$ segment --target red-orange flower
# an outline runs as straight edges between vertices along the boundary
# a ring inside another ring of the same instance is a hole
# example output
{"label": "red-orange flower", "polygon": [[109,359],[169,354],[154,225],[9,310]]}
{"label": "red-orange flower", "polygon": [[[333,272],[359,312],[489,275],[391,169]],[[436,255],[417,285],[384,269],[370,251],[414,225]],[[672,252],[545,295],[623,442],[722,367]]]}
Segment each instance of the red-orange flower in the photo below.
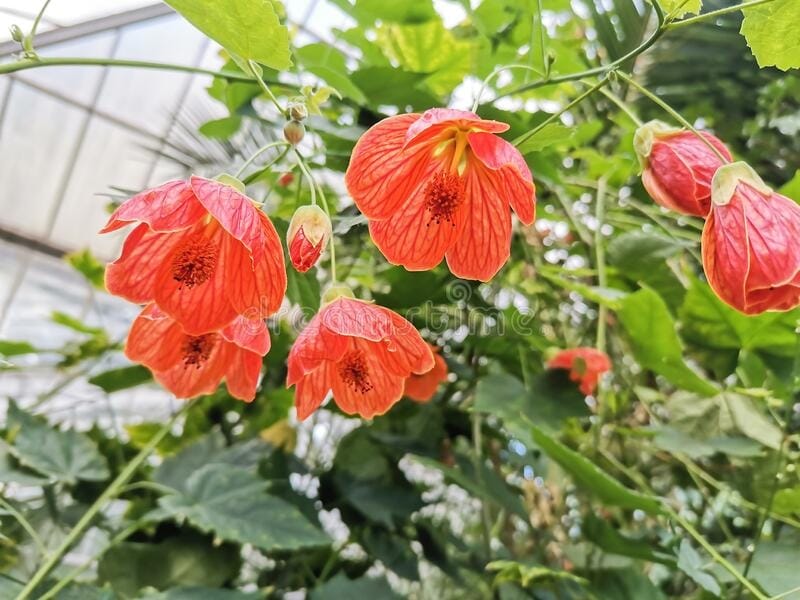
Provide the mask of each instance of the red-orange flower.
{"label": "red-orange flower", "polygon": [[229,185],[194,176],[189,182],[173,181],[130,198],[115,211],[102,232],[114,231],[132,222],[141,222],[127,236],[120,257],[107,267],[106,286],[109,292],[140,304],[155,301],[164,312],[181,323],[187,332],[197,335],[221,329],[241,314],[252,319],[265,317],[278,310],[286,289],[286,276],[281,242],[269,218],[247,197]]}
{"label": "red-orange flower", "polygon": [[712,208],[702,233],[702,254],[704,270],[710,286],[723,301],[745,314],[758,314],[768,310],[786,311],[800,305],[800,206],[791,200],[771,190],[746,163],[740,162],[721,167],[714,177],[712,188]]}
{"label": "red-orange flower", "polygon": [[[710,209],[711,181],[716,170],[724,164],[718,155],[692,132],[670,127],[659,121],[652,121],[638,128],[633,142],[642,167],[642,183],[655,202],[676,212],[706,218]],[[731,156],[729,150],[719,139],[707,132],[701,132],[702,136],[710,143],[730,162]]]}
{"label": "red-orange flower", "polygon": [[307,272],[318,260],[332,234],[332,227],[330,219],[323,210],[314,205],[300,206],[295,212],[291,220],[287,233],[287,245],[289,250],[290,260],[295,269],[300,272]]}
{"label": "red-orange flower", "polygon": [[431,400],[436,392],[440,384],[447,380],[448,370],[445,360],[440,356],[438,347],[430,344],[428,344],[434,356],[434,364],[433,368],[426,372],[421,374],[416,374],[412,373],[405,381],[404,395],[415,401],[423,403]]}
{"label": "red-orange flower", "polygon": [[570,371],[569,376],[571,380],[579,384],[580,391],[587,396],[593,394],[602,375],[611,369],[611,362],[609,357],[602,351],[589,347],[580,347],[559,351],[547,364],[548,368],[555,369],[566,369]]}
{"label": "red-orange flower", "polygon": [[340,296],[324,306],[301,333],[291,349],[288,360],[287,387],[296,384],[296,405],[298,419],[304,419],[320,406],[331,390],[336,403],[343,412],[370,418],[384,413],[402,397],[405,379],[412,373],[425,373],[434,367],[434,356],[413,325],[393,311],[361,300]]}
{"label": "red-orange flower", "polygon": [[263,357],[270,349],[270,340],[264,321],[238,317],[221,331],[192,336],[176,321],[166,315],[152,302],[141,312],[132,325],[125,347],[125,354],[132,361],[142,363],[152,371],[154,378],[178,398],[189,398],[214,392],[224,377],[229,392],[232,396],[248,402],[254,399]]}
{"label": "red-orange flower", "polygon": [[529,168],[516,148],[496,135],[510,128],[506,123],[481,119],[472,112],[447,109],[431,109],[422,114],[405,114],[385,119],[366,132],[356,144],[346,175],[347,187],[357,206],[368,219],[372,239],[389,262],[415,271],[433,269],[445,256],[450,270],[460,278],[489,281],[502,266],[510,254],[511,223],[510,206],[524,224],[532,224],[535,214],[535,189]]}

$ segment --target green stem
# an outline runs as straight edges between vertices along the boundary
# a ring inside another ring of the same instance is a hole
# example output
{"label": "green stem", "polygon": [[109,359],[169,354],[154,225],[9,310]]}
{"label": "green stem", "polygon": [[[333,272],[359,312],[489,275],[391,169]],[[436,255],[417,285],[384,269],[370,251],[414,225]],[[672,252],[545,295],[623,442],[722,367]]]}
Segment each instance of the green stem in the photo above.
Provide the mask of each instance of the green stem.
{"label": "green stem", "polygon": [[245,185],[249,185],[263,173],[269,169],[274,165],[282,160],[288,154],[291,149],[291,145],[289,145],[272,160],[264,165],[259,169],[255,171],[246,177],[242,180]]}
{"label": "green stem", "polygon": [[171,417],[118,475],[115,479],[95,501],[71,530],[58,547],[39,568],[16,598],[16,600],[26,600],[44,580],[78,539],[109,500],[113,499],[167,434],[179,417],[185,413],[193,403],[188,401],[184,406]]}
{"label": "green stem", "polygon": [[542,15],[543,10],[542,7],[542,0],[536,0],[536,12],[538,19],[538,26],[540,42],[540,54],[542,65],[545,70],[545,76],[549,76],[549,67],[546,56],[545,39],[545,33]]}
{"label": "green stem", "polygon": [[262,154],[272,148],[285,145],[289,145],[289,143],[283,140],[279,140],[266,144],[260,148],[243,163],[234,176],[238,179],[250,164]]}
{"label": "green stem", "polygon": [[601,94],[602,94],[611,101],[631,119],[637,127],[643,126],[642,120],[635,114],[629,105],[618,96],[612,92],[604,88],[599,90]]}
{"label": "green stem", "polygon": [[[607,276],[606,269],[604,240],[602,232],[602,227],[605,217],[606,179],[601,177],[598,182],[598,187],[596,197],[595,217],[596,223],[594,240],[596,261],[597,277],[598,286],[602,289],[607,288]],[[596,348],[605,353],[606,343],[606,333],[608,313],[607,305],[601,304],[598,307],[598,316],[596,338]]]}
{"label": "green stem", "polygon": [[482,82],[481,87],[474,101],[472,108],[471,107],[472,112],[476,112],[480,104],[480,101],[489,83],[498,75],[505,70],[516,69],[523,69],[534,72],[542,76],[542,72],[538,69],[529,65],[515,63],[513,64],[504,65],[494,69]]}
{"label": "green stem", "polygon": [[[311,190],[312,198],[312,204],[316,205],[316,195],[319,194],[323,210],[327,214],[329,219],[333,222],[333,217],[325,195],[322,186],[317,183],[304,159],[295,147],[295,153],[297,157],[299,167],[308,181]],[[331,275],[332,282],[336,284],[337,278],[335,244],[333,236],[330,241],[330,253]]]}
{"label": "green stem", "polygon": [[636,89],[643,95],[660,107],[682,125],[696,136],[725,164],[730,162],[716,147],[679,113],[669,105],[649,90],[637,82],[630,76],[620,71],[616,71],[616,75],[623,80]]}
{"label": "green stem", "polygon": [[[478,484],[483,488],[485,486],[482,475],[482,445],[481,416],[479,412],[473,410],[472,415],[472,432],[474,456],[473,457],[473,463]],[[491,518],[488,505],[485,500],[481,500],[481,522],[484,546],[487,560],[491,560]]]}
{"label": "green stem", "polygon": [[604,78],[596,84],[569,103],[560,110],[549,117],[533,129],[522,135],[517,138],[512,142],[514,146],[518,147],[537,133],[549,124],[556,120],[563,114],[579,104],[588,97],[601,88],[609,83],[608,79]]}
{"label": "green stem", "polygon": [[685,19],[673,22],[667,25],[666,29],[671,30],[679,28],[715,18],[727,14],[748,8],[768,3],[775,0],[750,0],[739,4],[723,8],[703,14],[698,15]]}
{"label": "green stem", "polygon": [[280,104],[277,98],[260,75],[260,66],[255,61],[251,60],[248,63],[252,73],[259,85],[282,116],[286,113]]}
{"label": "green stem", "polygon": [[50,4],[51,0],[45,0],[44,4],[36,16],[34,21],[30,32],[29,37],[32,41],[35,38],[36,32],[45,12]]}
{"label": "green stem", "polygon": [[256,83],[254,78],[244,73],[225,70],[217,71],[184,65],[169,63],[120,59],[100,58],[66,57],[41,57],[34,59],[26,59],[10,63],[0,64],[0,75],[7,74],[34,68],[53,66],[102,66],[139,68],[176,71],[208,75],[232,81],[240,81]]}
{"label": "green stem", "polygon": [[35,529],[27,519],[9,503],[0,496],[0,506],[8,512],[23,528],[31,538],[36,546],[38,551],[44,556],[47,554],[47,549]]}

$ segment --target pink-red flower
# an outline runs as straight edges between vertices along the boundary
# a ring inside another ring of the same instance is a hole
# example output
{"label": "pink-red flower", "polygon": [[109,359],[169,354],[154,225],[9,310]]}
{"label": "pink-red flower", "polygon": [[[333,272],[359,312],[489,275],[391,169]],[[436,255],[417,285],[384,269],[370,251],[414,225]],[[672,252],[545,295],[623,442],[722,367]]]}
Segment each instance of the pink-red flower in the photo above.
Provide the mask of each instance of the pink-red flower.
{"label": "pink-red flower", "polygon": [[745,314],[758,314],[768,310],[786,311],[800,305],[800,206],[791,200],[771,190],[747,163],[739,162],[721,167],[714,177],[712,188],[712,208],[702,233],[702,254],[704,270],[710,286],[723,301]]}
{"label": "pink-red flower", "polygon": [[312,205],[299,207],[294,213],[287,232],[287,243],[291,263],[298,272],[305,272],[315,265],[333,233],[330,219],[319,207]]}
{"label": "pink-red flower", "polygon": [[301,333],[291,349],[288,360],[287,386],[296,385],[296,406],[298,419],[304,419],[320,406],[331,390],[335,402],[343,412],[369,418],[383,414],[402,397],[405,381],[411,373],[425,373],[435,366],[433,354],[412,324],[391,310],[361,300],[340,296],[324,306]]}
{"label": "pink-red flower", "polygon": [[270,340],[264,321],[237,317],[232,323],[218,332],[190,335],[182,326],[159,309],[156,304],[148,304],[134,322],[129,333],[125,348],[125,354],[130,360],[144,364],[151,371],[158,382],[179,398],[189,398],[214,392],[224,377],[229,394],[244,401],[253,401],[262,364],[262,358],[270,349]]}
{"label": "pink-red flower", "polygon": [[611,362],[609,357],[602,351],[589,347],[580,347],[576,348],[561,350],[552,358],[547,363],[548,368],[569,370],[569,376],[571,380],[579,384],[580,391],[587,396],[593,394],[602,375],[611,369]]}
{"label": "pink-red flower", "polygon": [[385,119],[367,131],[355,146],[346,175],[346,185],[358,208],[367,218],[372,239],[390,263],[412,270],[430,270],[446,258],[450,270],[460,278],[489,281],[509,258],[511,233],[511,207],[523,223],[532,224],[535,214],[535,190],[529,168],[515,147],[495,134],[506,131],[509,127],[506,123],[481,119],[472,112],[447,109],[431,109],[422,114],[405,114]]}
{"label": "pink-red flower", "polygon": [[[718,168],[725,164],[717,154],[693,132],[672,128],[659,121],[652,121],[638,128],[634,140],[634,145],[642,167],[642,183],[654,201],[660,205],[680,213],[706,218],[710,209],[711,180]],[[731,156],[729,150],[719,139],[706,131],[700,134],[730,162]]]}
{"label": "pink-red flower", "polygon": [[439,353],[440,349],[436,346],[428,344],[434,356],[434,367],[425,373],[417,374],[413,373],[406,379],[405,384],[404,395],[417,402],[424,403],[432,399],[441,383],[447,380],[448,374],[448,369],[445,361]]}
{"label": "pink-red flower", "polygon": [[240,315],[253,319],[267,317],[279,308],[286,289],[286,275],[281,244],[272,222],[250,199],[233,187],[217,181],[192,176],[191,181],[173,181],[130,198],[115,211],[102,232],[113,231],[133,222],[140,222],[126,238],[120,257],[107,267],[106,286],[109,292],[140,304],[155,301],[164,312],[181,323],[186,332],[197,335],[221,329]]}

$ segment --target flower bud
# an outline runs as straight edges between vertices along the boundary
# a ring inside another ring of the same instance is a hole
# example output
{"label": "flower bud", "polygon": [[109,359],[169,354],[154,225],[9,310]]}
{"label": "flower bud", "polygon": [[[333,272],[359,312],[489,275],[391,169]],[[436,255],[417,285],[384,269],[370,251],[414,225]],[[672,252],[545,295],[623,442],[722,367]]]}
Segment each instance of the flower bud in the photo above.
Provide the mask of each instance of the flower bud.
{"label": "flower bud", "polygon": [[18,25],[14,24],[10,28],[11,39],[19,43],[23,42],[25,36],[21,29]]}
{"label": "flower bud", "polygon": [[300,272],[307,272],[318,260],[332,234],[332,226],[329,218],[318,206],[308,205],[297,209],[292,218],[287,234],[287,244],[291,262],[295,269]]}
{"label": "flower bud", "polygon": [[300,121],[291,120],[286,123],[283,130],[285,139],[291,144],[296,146],[303,140],[305,133],[305,127]]}
{"label": "flower bud", "polygon": [[771,190],[748,164],[743,161],[722,166],[715,174],[712,182],[711,211],[706,221],[702,236],[702,256],[704,270],[710,286],[721,300],[743,313],[753,315],[769,310],[786,311],[800,305],[800,206],[791,200]]}
{"label": "flower bud", "polygon": [[280,187],[288,187],[294,180],[294,174],[290,172],[286,172],[281,174],[278,178],[277,183]]}
{"label": "flower bud", "polygon": [[301,121],[305,120],[308,116],[308,110],[305,104],[301,102],[293,102],[289,104],[288,111],[289,116],[291,120],[297,121]]}
{"label": "flower bud", "polygon": [[[712,177],[718,168],[725,164],[707,144],[692,132],[670,127],[659,121],[651,121],[637,129],[634,139],[634,145],[642,170],[642,184],[656,203],[679,213],[701,217],[707,217],[710,207],[710,190]],[[728,149],[717,137],[702,131],[702,136],[716,148],[728,160],[732,159]]]}

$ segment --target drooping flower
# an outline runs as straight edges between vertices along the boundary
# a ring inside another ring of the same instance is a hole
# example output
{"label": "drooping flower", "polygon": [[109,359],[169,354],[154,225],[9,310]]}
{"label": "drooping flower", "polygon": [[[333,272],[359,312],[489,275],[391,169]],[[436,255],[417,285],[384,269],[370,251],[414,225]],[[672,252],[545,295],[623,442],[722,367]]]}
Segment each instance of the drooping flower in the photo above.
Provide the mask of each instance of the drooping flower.
{"label": "drooping flower", "polygon": [[[671,127],[659,121],[651,121],[637,129],[634,139],[634,146],[642,168],[642,183],[655,202],[678,213],[706,218],[710,210],[711,180],[718,168],[725,164],[715,152],[692,132]],[[708,132],[701,132],[702,136],[718,150],[729,162],[732,158],[729,150],[718,138]]]}
{"label": "drooping flower", "polygon": [[447,380],[448,374],[448,369],[445,361],[439,353],[440,349],[436,346],[428,344],[434,356],[434,364],[433,368],[426,372],[421,374],[412,374],[406,379],[405,384],[404,395],[417,402],[425,403],[432,399],[441,383]]}
{"label": "drooping flower", "polygon": [[304,419],[320,406],[331,390],[335,402],[343,412],[369,418],[383,414],[402,397],[405,379],[412,373],[425,373],[435,366],[433,354],[411,323],[389,309],[349,297],[340,296],[324,306],[300,334],[289,353],[287,386],[296,385],[296,405],[298,419]]}
{"label": "drooping flower", "polygon": [[515,147],[495,134],[506,131],[509,127],[506,123],[481,119],[472,112],[447,109],[431,109],[422,114],[405,114],[385,119],[366,132],[356,144],[346,175],[346,185],[358,208],[367,218],[372,239],[390,263],[415,271],[432,269],[445,258],[452,273],[462,278],[489,281],[502,266],[510,255],[511,223],[510,206],[524,224],[532,224],[535,214],[535,189],[529,168]]}
{"label": "drooping flower", "polygon": [[300,272],[306,272],[316,263],[329,240],[332,233],[331,221],[324,211],[315,205],[300,206],[295,212],[291,220],[287,233],[287,244],[291,262],[295,269]]}
{"label": "drooping flower", "polygon": [[240,316],[220,331],[196,335],[188,334],[181,324],[168,316],[155,304],[148,304],[134,322],[129,333],[125,348],[125,355],[132,361],[141,363],[151,370],[155,379],[178,398],[187,398],[212,393],[224,378],[229,392],[232,396],[248,402],[254,399],[263,357],[270,349],[270,340],[264,321],[259,319],[250,320]]}
{"label": "drooping flower", "polygon": [[155,301],[166,314],[179,321],[187,332],[197,335],[221,329],[241,314],[251,319],[267,317],[279,308],[286,289],[286,274],[281,243],[272,222],[250,199],[233,187],[217,181],[192,176],[189,182],[173,181],[130,198],[117,209],[101,232],[114,231],[132,222],[140,222],[127,236],[120,257],[107,267],[106,286],[109,292],[140,304]]}
{"label": "drooping flower", "polygon": [[558,351],[547,363],[549,369],[565,369],[570,371],[569,376],[571,380],[579,384],[580,391],[587,396],[593,394],[602,375],[611,369],[611,362],[609,357],[603,352],[597,349],[589,347],[580,347]]}
{"label": "drooping flower", "polygon": [[741,312],[752,315],[769,310],[784,311],[800,305],[800,205],[770,189],[750,166],[742,161],[721,167],[714,177],[712,188],[712,209],[703,229],[702,240],[702,254],[704,271],[711,287],[720,299]]}

